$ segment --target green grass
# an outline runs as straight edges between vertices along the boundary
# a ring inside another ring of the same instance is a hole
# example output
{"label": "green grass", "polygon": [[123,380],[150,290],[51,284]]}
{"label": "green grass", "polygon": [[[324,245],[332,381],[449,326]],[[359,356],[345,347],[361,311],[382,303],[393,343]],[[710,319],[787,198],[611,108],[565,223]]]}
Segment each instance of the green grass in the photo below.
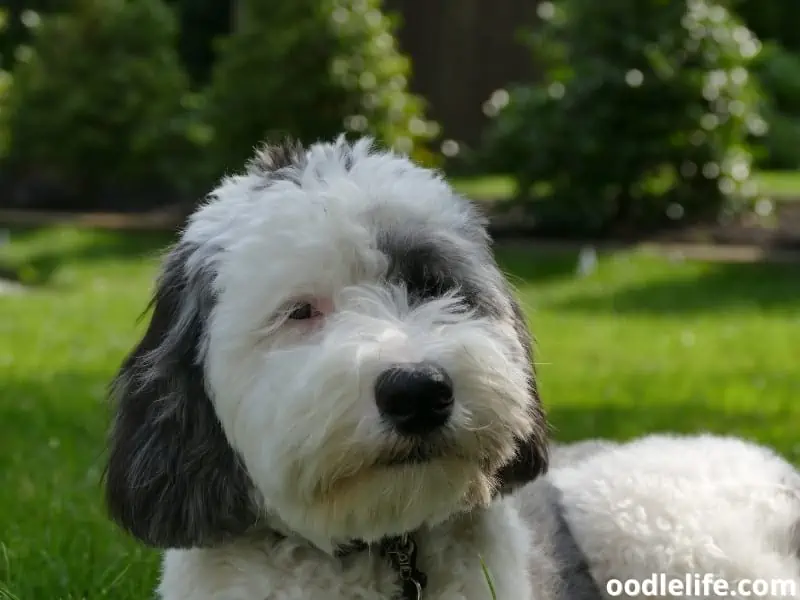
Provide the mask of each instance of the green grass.
{"label": "green grass", "polygon": [[766,171],[758,174],[757,178],[765,194],[774,198],[796,199],[800,198],[800,171]]}
{"label": "green grass", "polygon": [[[538,340],[538,373],[556,437],[565,440],[601,435],[622,439],[650,431],[713,431],[743,435],[772,445],[793,460],[800,460],[796,423],[800,422],[800,377],[797,373],[797,341],[800,337],[800,266],[730,265],[670,261],[631,251],[602,257],[597,273],[583,279],[574,278],[575,255],[548,255],[509,249],[499,251],[500,260],[521,294]],[[157,574],[157,557],[116,531],[103,514],[99,480],[103,464],[104,431],[109,417],[104,390],[118,363],[144,326],[136,321],[147,301],[156,263],[154,258],[165,237],[53,230],[13,233],[11,248],[0,249],[0,264],[26,267],[29,279],[38,284],[27,294],[0,296],[0,599],[40,600],[79,599],[143,600],[151,597]]]}
{"label": "green grass", "polygon": [[[453,185],[458,191],[466,196],[479,201],[501,201],[511,198],[516,190],[516,184],[511,176],[499,174],[478,176],[454,178]],[[800,199],[800,171],[768,171],[756,174],[756,179],[765,195],[777,199]]]}
{"label": "green grass", "polygon": [[512,177],[507,175],[497,174],[495,175],[489,175],[469,177],[458,177],[451,180],[454,187],[460,194],[477,201],[485,201],[504,200],[513,197],[516,191],[516,184]]}

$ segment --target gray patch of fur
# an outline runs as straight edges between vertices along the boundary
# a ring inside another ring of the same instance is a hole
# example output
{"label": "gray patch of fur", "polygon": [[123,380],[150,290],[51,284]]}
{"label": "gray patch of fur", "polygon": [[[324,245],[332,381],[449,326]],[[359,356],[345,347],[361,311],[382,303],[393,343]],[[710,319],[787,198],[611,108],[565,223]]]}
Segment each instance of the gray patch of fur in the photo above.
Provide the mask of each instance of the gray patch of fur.
{"label": "gray patch of fur", "polygon": [[507,287],[505,292],[512,307],[512,317],[516,333],[525,354],[525,362],[529,371],[528,381],[530,400],[528,407],[531,421],[534,426],[532,433],[525,439],[518,440],[516,458],[502,468],[498,475],[499,489],[501,494],[510,493],[547,472],[549,467],[548,426],[544,409],[538,391],[534,361],[534,344],[522,307]]}
{"label": "gray patch of fur", "polygon": [[467,306],[481,316],[512,322],[523,352],[519,358],[528,372],[530,401],[529,415],[533,428],[531,435],[517,441],[516,457],[500,470],[497,476],[500,493],[507,494],[547,471],[548,462],[547,429],[546,417],[539,397],[533,363],[533,340],[522,310],[499,269],[488,246],[488,236],[481,232],[481,222],[476,215],[461,236],[446,235],[442,232],[426,229],[424,224],[412,229],[407,223],[401,228],[383,229],[378,236],[378,247],[389,259],[388,279],[405,285],[413,302],[422,302],[457,290]]}
{"label": "gray patch of fur", "polygon": [[211,274],[201,270],[191,274],[186,272],[187,259],[197,249],[182,243],[167,258],[152,304],[153,313],[144,337],[122,364],[113,386],[116,413],[109,440],[110,451],[105,478],[107,506],[111,516],[119,525],[146,544],[164,548],[212,545],[245,532],[256,519],[251,482],[240,460],[228,443],[206,391],[199,354],[204,336],[204,324],[214,303],[211,287]]}
{"label": "gray patch of fur", "polygon": [[493,285],[491,279],[483,278],[478,270],[484,270],[484,262],[475,260],[467,243],[460,244],[440,238],[434,233],[422,229],[415,232],[390,230],[381,232],[378,237],[378,248],[389,258],[389,271],[386,278],[393,283],[402,283],[407,289],[412,305],[455,292],[464,300],[465,305],[479,315],[500,318],[507,309],[507,303],[497,285]]}
{"label": "gray patch of fur", "polygon": [[531,562],[531,580],[534,590],[534,597],[540,600],[596,600],[604,597],[599,586],[592,576],[589,563],[580,548],[565,518],[559,490],[543,477],[520,490],[518,499],[521,515],[532,533],[534,550]]}
{"label": "gray patch of fur", "polygon": [[282,174],[292,180],[291,173],[298,173],[306,162],[305,149],[299,142],[291,139],[287,139],[277,144],[265,144],[259,147],[254,158],[247,163],[247,172],[264,177],[271,180],[280,179]]}

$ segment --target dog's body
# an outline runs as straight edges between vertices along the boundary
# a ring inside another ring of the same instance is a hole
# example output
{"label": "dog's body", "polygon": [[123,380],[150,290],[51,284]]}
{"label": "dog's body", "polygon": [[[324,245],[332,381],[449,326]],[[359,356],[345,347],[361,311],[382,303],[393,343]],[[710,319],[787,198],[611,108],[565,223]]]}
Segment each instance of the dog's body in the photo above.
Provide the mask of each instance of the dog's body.
{"label": "dog's body", "polygon": [[[590,600],[610,597],[605,586],[610,579],[647,581],[657,574],[684,584],[688,573],[694,587],[672,597],[728,597],[702,582],[707,573],[735,588],[736,582],[760,580],[773,586],[762,598],[790,597],[792,589],[800,592],[800,528],[800,477],[791,465],[764,449],[732,438],[652,436],[626,444],[597,443],[558,447],[553,452],[553,470],[510,497],[419,534],[420,566],[430,577],[425,597],[446,600],[487,600],[491,597],[479,558],[483,556],[499,598],[550,600]],[[214,549],[168,551],[160,590],[165,600],[259,600],[266,598],[301,600],[389,599],[397,597],[397,576],[382,557],[366,550],[344,558],[332,557],[303,541],[261,534]]]}
{"label": "dog's body", "polygon": [[[164,600],[415,599],[420,589],[428,599],[490,599],[482,562],[491,576],[498,599],[599,598],[609,577],[650,576],[649,568],[674,573],[703,568],[733,578],[768,572],[797,579],[797,475],[788,464],[756,447],[717,438],[653,439],[624,447],[604,442],[557,449],[549,477],[546,424],[536,388],[532,343],[524,317],[490,251],[483,218],[434,174],[392,154],[373,151],[366,140],[353,145],[340,141],[304,149],[294,145],[264,150],[243,175],[226,179],[195,214],[165,262],[148,331],[121,368],[114,390],[117,405],[107,477],[107,500],[117,523],[149,545],[167,549],[160,592]],[[755,487],[766,493],[748,500]]]}
{"label": "dog's body", "polygon": [[[636,441],[607,449],[562,468],[554,468],[548,478],[559,491],[564,516],[589,563],[596,581],[635,579],[641,581],[657,573],[669,579],[684,579],[686,574],[711,575],[732,585],[739,580],[789,582],[800,596],[800,475],[793,466],[768,449],[732,437],[651,435]],[[779,585],[767,597],[781,597]]]}

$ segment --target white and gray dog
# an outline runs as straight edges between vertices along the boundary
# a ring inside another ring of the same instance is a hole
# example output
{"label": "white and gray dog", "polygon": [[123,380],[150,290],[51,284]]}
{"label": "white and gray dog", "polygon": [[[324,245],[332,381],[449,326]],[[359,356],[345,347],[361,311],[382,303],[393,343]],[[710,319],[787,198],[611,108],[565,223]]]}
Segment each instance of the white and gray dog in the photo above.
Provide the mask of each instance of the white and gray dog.
{"label": "white and gray dog", "polygon": [[163,265],[146,334],[121,367],[114,388],[116,407],[106,479],[108,509],[116,522],[147,545],[167,549],[159,592],[165,600],[491,599],[489,579],[498,599],[604,598],[608,579],[709,572],[730,580],[765,578],[800,579],[797,531],[800,479],[792,467],[771,452],[730,438],[656,436],[622,446],[598,442],[548,451],[547,425],[537,392],[530,335],[523,315],[493,257],[483,218],[436,174],[363,140],[351,145],[341,139],[331,144],[265,146],[242,175],[226,178],[191,219]]}

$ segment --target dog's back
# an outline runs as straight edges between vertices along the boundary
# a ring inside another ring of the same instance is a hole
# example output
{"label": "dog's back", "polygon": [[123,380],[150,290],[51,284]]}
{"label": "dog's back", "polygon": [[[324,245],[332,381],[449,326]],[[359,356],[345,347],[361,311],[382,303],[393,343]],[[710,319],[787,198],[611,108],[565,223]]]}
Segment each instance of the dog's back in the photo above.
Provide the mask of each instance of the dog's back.
{"label": "dog's back", "polygon": [[[568,572],[572,581],[581,585],[576,597],[604,594],[610,579],[643,581],[656,577],[697,582],[694,589],[684,590],[678,597],[710,597],[731,595],[714,592],[703,580],[723,580],[732,589],[742,581],[753,587],[752,596],[777,598],[800,594],[800,475],[793,466],[768,449],[738,439],[706,435],[692,436],[653,435],[625,444],[587,443],[555,448],[552,454],[553,468],[547,477],[524,488],[519,501],[526,517],[543,540],[540,545],[551,550],[548,558],[557,562],[556,572]],[[546,569],[549,561],[537,558]]]}

